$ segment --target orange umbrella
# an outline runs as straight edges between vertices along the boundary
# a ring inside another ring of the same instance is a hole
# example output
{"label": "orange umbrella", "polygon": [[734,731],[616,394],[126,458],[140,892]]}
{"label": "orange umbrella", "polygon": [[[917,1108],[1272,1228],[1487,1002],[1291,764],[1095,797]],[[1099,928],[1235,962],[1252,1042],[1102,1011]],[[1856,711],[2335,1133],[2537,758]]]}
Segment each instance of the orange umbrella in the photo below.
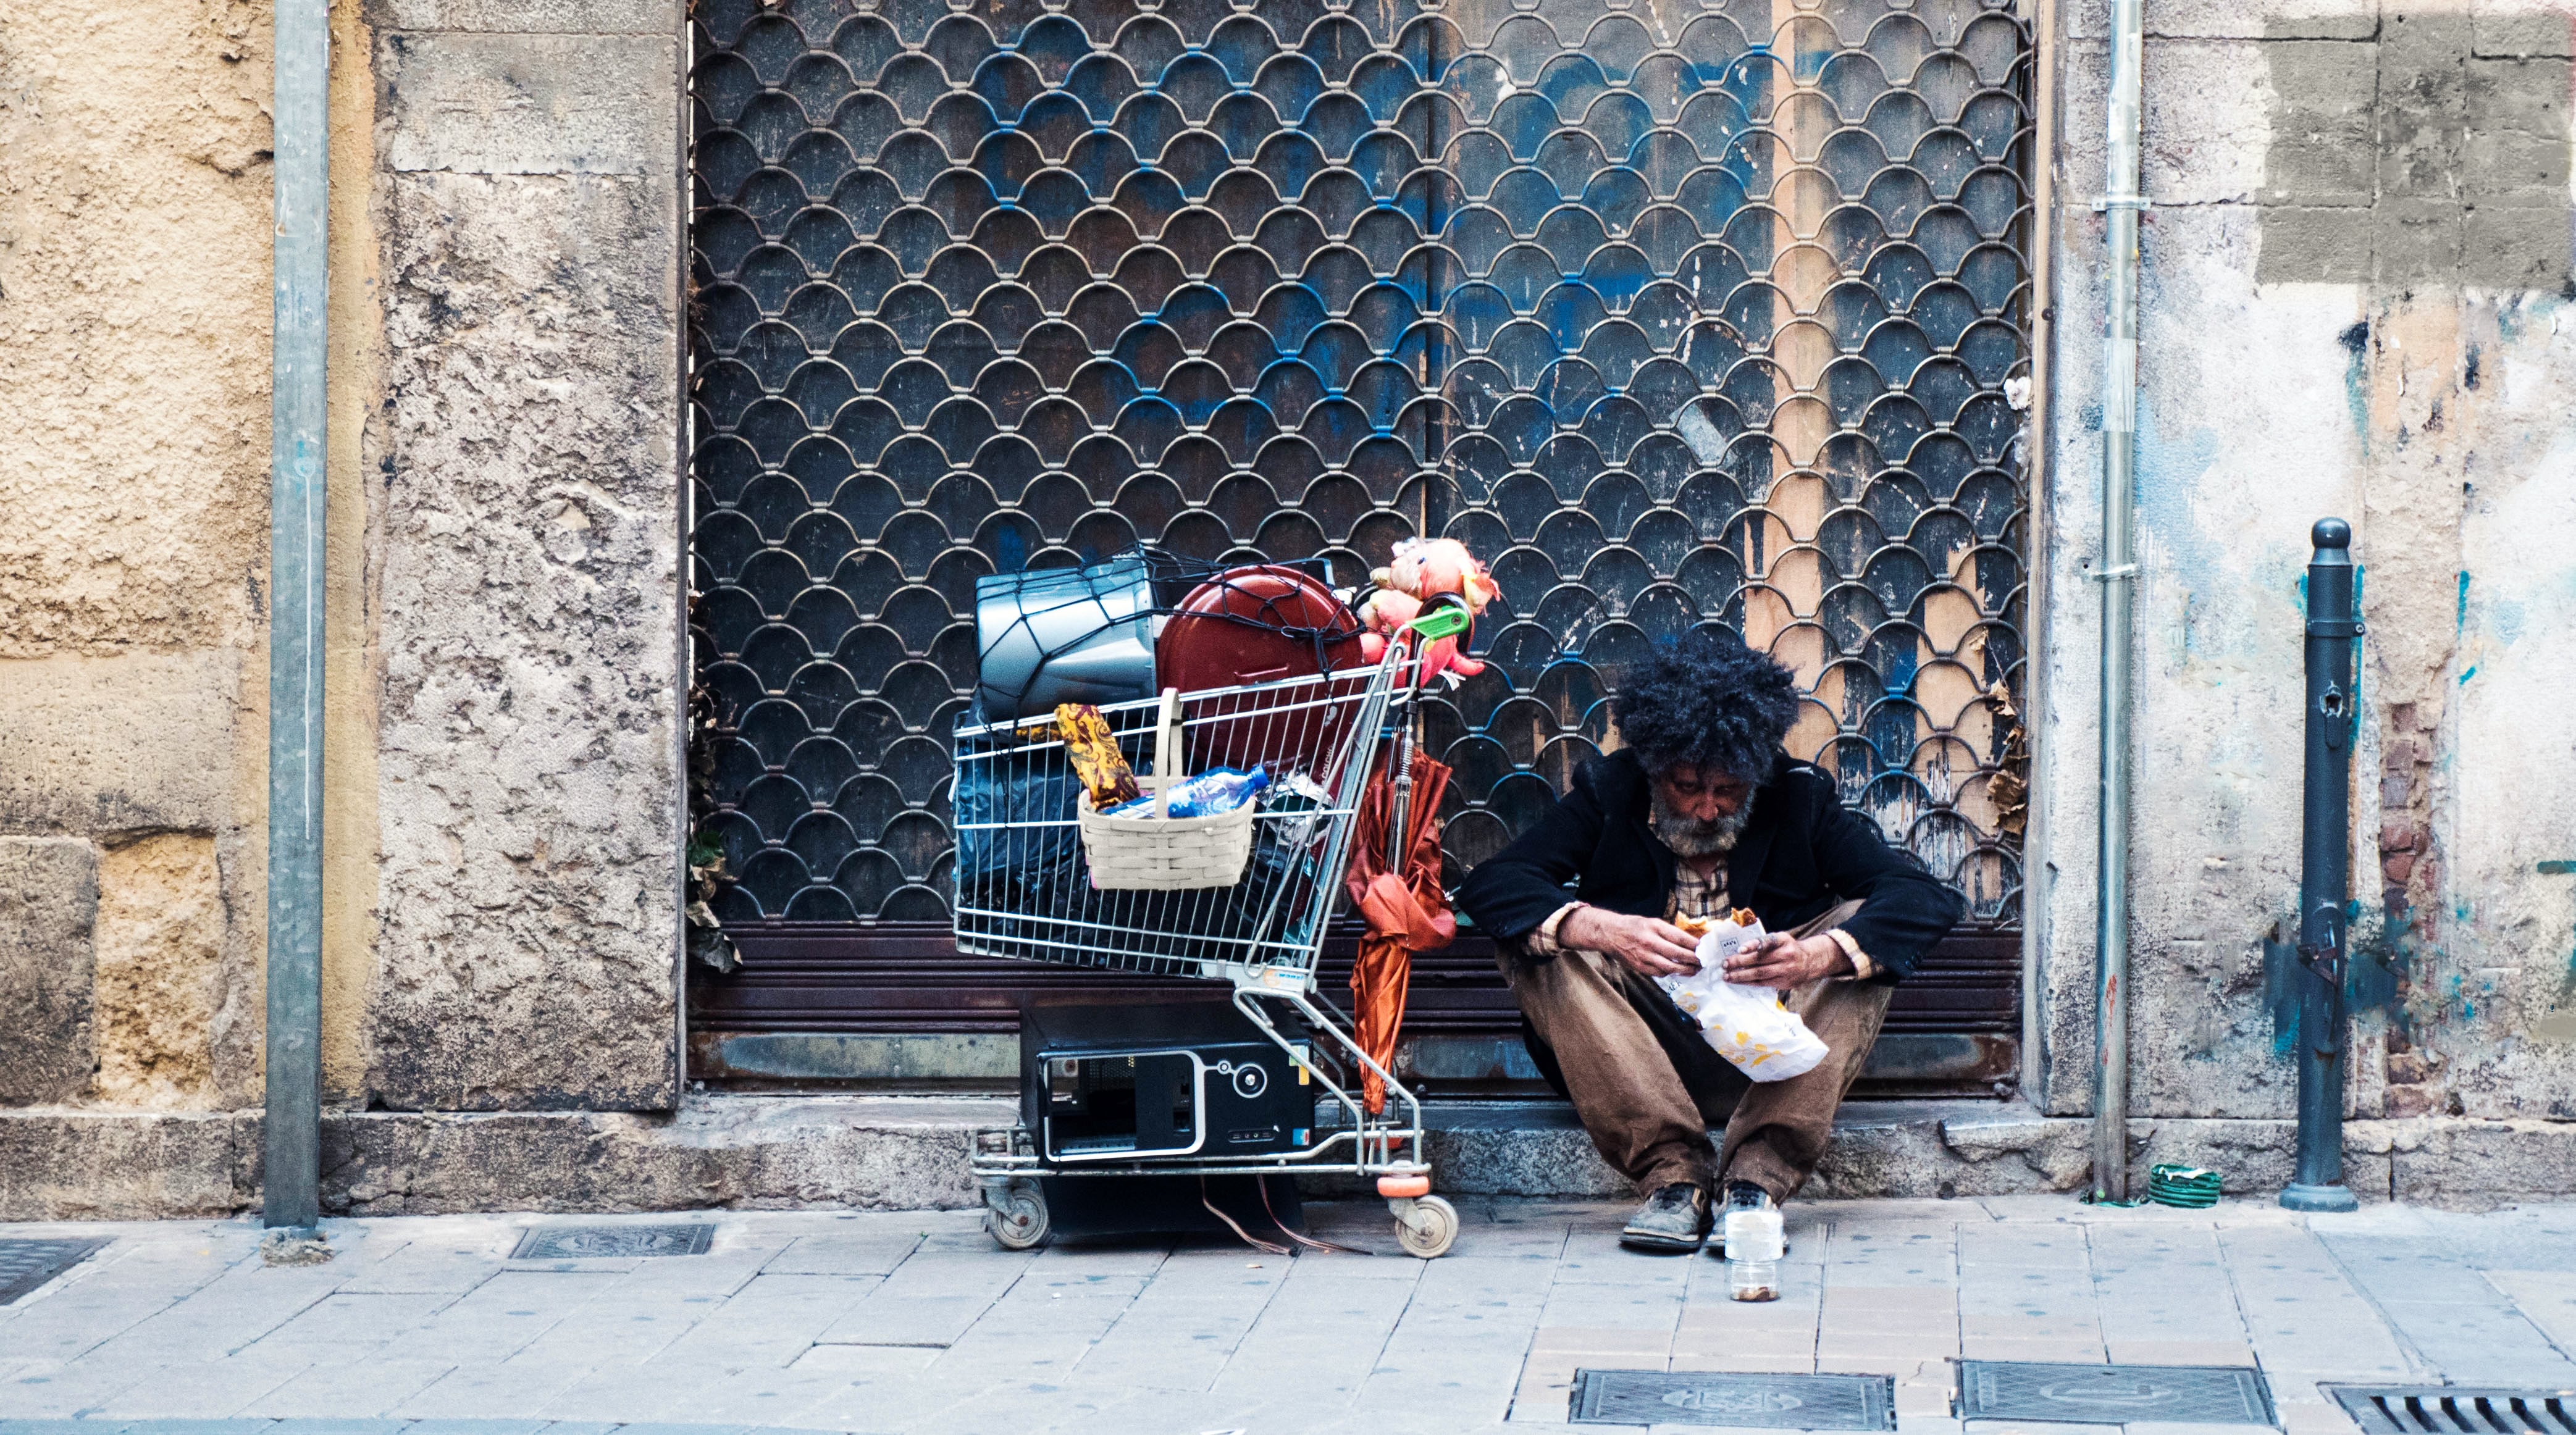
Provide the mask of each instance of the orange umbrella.
{"label": "orange umbrella", "polygon": [[[1359,804],[1348,891],[1367,923],[1352,976],[1359,1046],[1383,1068],[1391,1068],[1407,995],[1412,953],[1444,946],[1455,937],[1456,924],[1442,888],[1439,807],[1452,773],[1448,766],[1418,753],[1413,757],[1411,790],[1406,812],[1407,837],[1401,872],[1388,872],[1389,832],[1395,795],[1384,766],[1371,777]],[[1363,1072],[1363,1097],[1370,1114],[1383,1111],[1385,1085],[1375,1074]]]}

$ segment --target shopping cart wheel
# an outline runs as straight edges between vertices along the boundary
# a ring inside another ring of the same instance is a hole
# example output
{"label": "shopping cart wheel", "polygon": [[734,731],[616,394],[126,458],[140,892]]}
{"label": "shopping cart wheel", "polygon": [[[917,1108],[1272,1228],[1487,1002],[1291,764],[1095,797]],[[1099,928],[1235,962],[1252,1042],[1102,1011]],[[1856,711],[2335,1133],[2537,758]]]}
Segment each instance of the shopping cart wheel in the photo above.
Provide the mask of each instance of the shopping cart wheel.
{"label": "shopping cart wheel", "polygon": [[1027,1250],[1038,1246],[1046,1240],[1050,1229],[1050,1217],[1043,1192],[1038,1182],[1027,1178],[1016,1178],[1004,1184],[986,1187],[986,1229],[1001,1246],[1011,1250]]}
{"label": "shopping cart wheel", "polygon": [[1406,1253],[1425,1259],[1439,1257],[1451,1247],[1459,1231],[1459,1220],[1453,1204],[1434,1194],[1420,1197],[1393,1199],[1388,1202],[1397,1217],[1397,1236]]}

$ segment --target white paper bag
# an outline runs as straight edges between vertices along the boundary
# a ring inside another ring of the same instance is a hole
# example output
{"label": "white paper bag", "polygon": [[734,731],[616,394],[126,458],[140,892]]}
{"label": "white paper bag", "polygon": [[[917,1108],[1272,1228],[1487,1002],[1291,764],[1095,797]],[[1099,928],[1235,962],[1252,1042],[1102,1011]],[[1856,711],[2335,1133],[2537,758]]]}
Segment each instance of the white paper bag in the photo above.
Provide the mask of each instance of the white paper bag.
{"label": "white paper bag", "polygon": [[1657,982],[1696,1023],[1712,1048],[1755,1082],[1776,1082],[1804,1074],[1821,1063],[1828,1050],[1797,1014],[1782,1006],[1782,994],[1774,989],[1726,982],[1721,974],[1725,959],[1741,950],[1760,945],[1766,934],[1758,921],[1743,926],[1723,921],[1701,938],[1696,952],[1701,968],[1696,974],[1658,977]]}

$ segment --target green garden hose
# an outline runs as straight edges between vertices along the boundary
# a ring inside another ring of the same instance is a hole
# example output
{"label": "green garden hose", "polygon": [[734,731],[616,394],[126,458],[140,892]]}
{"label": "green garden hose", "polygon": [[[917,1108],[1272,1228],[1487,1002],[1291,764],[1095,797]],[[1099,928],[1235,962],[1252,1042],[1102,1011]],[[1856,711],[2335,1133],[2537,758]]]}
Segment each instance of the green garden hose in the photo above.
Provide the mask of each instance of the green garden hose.
{"label": "green garden hose", "polygon": [[2087,1203],[2126,1208],[2136,1207],[2151,1203],[2179,1209],[2208,1209],[2216,1204],[2221,1193],[2222,1176],[2214,1170],[2160,1162],[2150,1168],[2148,1188],[2145,1196],[2121,1201],[2099,1200],[2089,1194],[2084,1198]]}

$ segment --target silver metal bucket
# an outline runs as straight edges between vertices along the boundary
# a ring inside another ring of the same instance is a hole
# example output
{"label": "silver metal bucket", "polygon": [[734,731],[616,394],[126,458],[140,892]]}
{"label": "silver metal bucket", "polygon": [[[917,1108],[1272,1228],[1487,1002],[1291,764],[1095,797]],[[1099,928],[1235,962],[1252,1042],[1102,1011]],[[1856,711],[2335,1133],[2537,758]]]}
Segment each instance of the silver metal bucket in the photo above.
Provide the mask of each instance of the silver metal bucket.
{"label": "silver metal bucket", "polygon": [[1154,695],[1154,593],[1147,560],[1139,554],[1078,569],[1027,570],[978,578],[975,591],[980,674],[976,705],[983,721],[990,723],[1048,713],[1061,703],[1105,704],[1146,698]]}

